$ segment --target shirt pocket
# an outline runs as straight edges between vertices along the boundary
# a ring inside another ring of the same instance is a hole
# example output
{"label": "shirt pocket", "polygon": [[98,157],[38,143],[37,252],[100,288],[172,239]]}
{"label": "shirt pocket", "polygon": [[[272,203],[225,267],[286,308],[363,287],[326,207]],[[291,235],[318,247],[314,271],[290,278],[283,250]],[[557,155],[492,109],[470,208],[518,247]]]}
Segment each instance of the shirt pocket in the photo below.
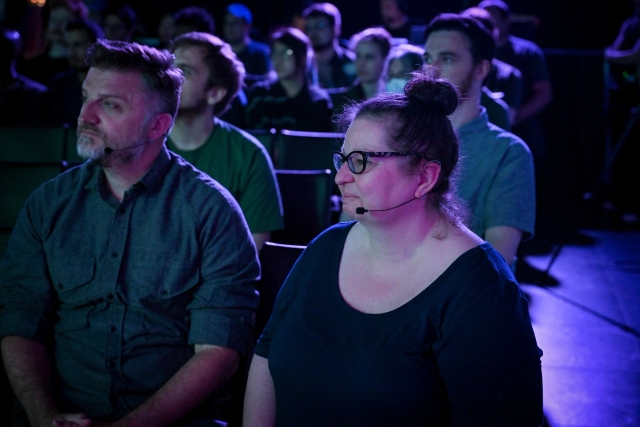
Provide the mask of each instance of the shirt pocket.
{"label": "shirt pocket", "polygon": [[81,329],[87,326],[89,313],[93,310],[97,301],[101,297],[99,286],[95,283],[96,265],[94,258],[79,259],[72,263],[61,263],[51,267],[51,271],[53,286],[59,300],[59,320],[56,325],[56,331],[60,333]]}

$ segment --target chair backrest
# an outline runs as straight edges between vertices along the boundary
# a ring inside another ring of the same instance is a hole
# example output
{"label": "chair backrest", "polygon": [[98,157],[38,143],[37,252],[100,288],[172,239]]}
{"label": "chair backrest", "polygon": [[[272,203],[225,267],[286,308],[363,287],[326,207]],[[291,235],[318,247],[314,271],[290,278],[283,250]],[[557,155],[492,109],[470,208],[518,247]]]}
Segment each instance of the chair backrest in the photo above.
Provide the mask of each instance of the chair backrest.
{"label": "chair backrest", "polygon": [[302,170],[318,170],[329,169],[334,176],[334,171],[332,156],[333,151],[339,151],[345,134],[341,133],[317,132],[310,132],[286,130],[281,130],[275,141],[273,154],[274,166],[277,169]]}
{"label": "chair backrest", "polygon": [[273,161],[274,155],[274,142],[277,137],[277,133],[276,129],[250,129],[245,131],[255,137],[265,148],[267,152]]}
{"label": "chair backrest", "polygon": [[0,227],[10,230],[14,226],[20,211],[29,195],[44,182],[54,178],[67,167],[64,158],[64,148],[66,131],[64,127],[43,128],[1,127],[0,132]]}
{"label": "chair backrest", "polygon": [[331,224],[331,199],[334,182],[330,170],[287,170],[275,169],[283,205],[285,229],[275,231],[271,233],[271,241],[281,243],[299,245],[307,245],[310,241]]}
{"label": "chair backrest", "polygon": [[79,156],[77,152],[77,128],[69,128],[67,134],[65,146],[65,160],[69,167],[75,166],[83,163],[87,160]]}
{"label": "chair backrest", "polygon": [[296,261],[306,247],[301,245],[290,245],[275,243],[268,240],[263,246],[260,252],[261,272],[261,278],[258,284],[258,290],[260,293],[260,304],[256,316],[256,340],[261,335],[263,330],[271,315],[277,294]]}
{"label": "chair backrest", "polygon": [[61,126],[59,127],[34,127],[30,128],[22,127],[0,127],[0,162],[10,162],[36,164],[49,163],[56,163],[60,164],[64,159],[64,148],[66,133],[66,129]]}

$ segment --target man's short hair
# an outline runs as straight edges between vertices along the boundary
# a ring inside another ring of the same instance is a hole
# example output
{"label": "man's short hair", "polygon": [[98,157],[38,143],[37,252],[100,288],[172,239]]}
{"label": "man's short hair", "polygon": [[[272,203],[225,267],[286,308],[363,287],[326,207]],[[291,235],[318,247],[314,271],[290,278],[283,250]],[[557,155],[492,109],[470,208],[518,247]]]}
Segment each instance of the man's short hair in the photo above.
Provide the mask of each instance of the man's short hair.
{"label": "man's short hair", "polygon": [[65,29],[67,32],[80,30],[85,31],[90,43],[94,43],[99,39],[105,38],[102,28],[94,21],[87,19],[83,19],[81,20],[77,20],[71,21],[66,25]]}
{"label": "man's short hair", "polygon": [[473,60],[475,64],[479,64],[483,60],[491,61],[495,55],[496,43],[494,38],[488,29],[475,18],[452,13],[441,13],[431,20],[425,31],[425,40],[427,40],[430,34],[437,31],[457,31],[466,35],[469,41],[469,45]]}
{"label": "man's short hair", "polygon": [[507,19],[511,16],[511,12],[509,7],[504,1],[500,0],[482,0],[478,5],[478,7],[485,9],[493,7],[499,10],[501,15],[503,19]]}
{"label": "man's short hair", "polygon": [[275,42],[280,42],[292,50],[296,63],[300,67],[306,68],[308,66],[308,62],[311,57],[309,40],[305,34],[299,29],[292,27],[284,27],[275,30],[270,37],[270,45],[272,50]]}
{"label": "man's short hair", "polygon": [[204,60],[209,69],[208,87],[220,87],[224,88],[228,91],[223,98],[214,106],[214,116],[221,116],[227,109],[244,84],[245,70],[243,63],[238,60],[230,45],[213,35],[202,32],[191,32],[179,36],[174,39],[171,46],[171,51],[174,52],[181,47],[199,47],[205,49]]}
{"label": "man's short hair", "polygon": [[192,31],[203,32],[211,34],[215,34],[215,22],[212,14],[202,7],[195,6],[191,6],[178,10],[174,15],[174,26],[186,26],[192,28]]}
{"label": "man's short hair", "polygon": [[228,5],[226,9],[226,13],[231,15],[237,18],[243,19],[247,25],[252,25],[252,14],[248,7],[243,4],[239,3],[233,3]]}
{"label": "man's short hair", "polygon": [[386,58],[390,51],[392,46],[391,41],[392,38],[388,31],[381,27],[371,27],[373,28],[368,28],[352,36],[349,43],[350,50],[354,51],[359,43],[364,41],[367,42],[371,42],[377,45],[380,49],[382,56]]}
{"label": "man's short hair", "polygon": [[493,32],[495,28],[495,23],[491,14],[485,9],[478,7],[471,7],[461,12],[461,15],[474,18],[478,20],[482,24],[491,32]]}
{"label": "man's short hair", "polygon": [[174,119],[177,112],[183,78],[181,71],[173,63],[173,55],[165,50],[159,50],[149,46],[129,42],[100,39],[90,46],[87,53],[86,62],[87,66],[103,70],[121,72],[139,72],[149,95],[157,106],[154,113],[170,113]]}
{"label": "man's short hair", "polygon": [[323,17],[327,18],[331,26],[337,28],[341,28],[341,15],[339,9],[334,5],[330,3],[315,3],[309,6],[303,10],[302,15],[303,18],[307,19],[310,17]]}
{"label": "man's short hair", "polygon": [[131,31],[137,24],[137,16],[135,10],[129,5],[125,5],[118,7],[112,6],[108,8],[104,11],[103,16],[113,15],[117,16],[123,23],[127,31]]}

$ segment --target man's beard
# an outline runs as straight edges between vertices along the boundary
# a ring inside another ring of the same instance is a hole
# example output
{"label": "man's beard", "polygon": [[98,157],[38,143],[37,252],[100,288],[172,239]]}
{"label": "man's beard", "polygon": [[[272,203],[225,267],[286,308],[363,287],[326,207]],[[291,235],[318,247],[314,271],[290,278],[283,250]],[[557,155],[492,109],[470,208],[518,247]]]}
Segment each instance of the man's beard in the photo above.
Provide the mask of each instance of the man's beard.
{"label": "man's beard", "polygon": [[[145,149],[144,145],[135,146],[143,142],[148,123],[146,119],[140,129],[141,130],[133,142],[127,138],[113,138],[109,137],[95,125],[88,123],[82,123],[78,125],[77,132],[77,151],[79,156],[85,159],[90,160],[103,167],[113,166],[115,163],[122,164],[127,164],[138,158],[140,153]],[[97,135],[92,137],[81,134],[85,129]],[[104,150],[109,147],[115,151],[108,153]],[[99,144],[95,139],[100,139],[103,143]]]}
{"label": "man's beard", "polygon": [[202,97],[196,104],[190,107],[183,106],[182,102],[179,105],[178,111],[177,118],[190,118],[197,117],[201,115],[207,110],[208,104],[206,98]]}
{"label": "man's beard", "polygon": [[473,83],[473,72],[470,72],[462,81],[458,88],[461,95],[461,99],[464,100],[468,99],[470,91],[471,91]]}
{"label": "man's beard", "polygon": [[313,50],[317,52],[326,50],[327,49],[333,46],[333,40],[330,40],[330,41],[323,43],[318,43],[312,44],[312,46]]}

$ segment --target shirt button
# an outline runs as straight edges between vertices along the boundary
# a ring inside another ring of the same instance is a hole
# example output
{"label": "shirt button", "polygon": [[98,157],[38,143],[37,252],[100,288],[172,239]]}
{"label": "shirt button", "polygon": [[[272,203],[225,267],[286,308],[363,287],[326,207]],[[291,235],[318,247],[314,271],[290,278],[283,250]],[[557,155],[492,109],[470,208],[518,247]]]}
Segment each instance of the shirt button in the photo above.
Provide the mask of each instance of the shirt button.
{"label": "shirt button", "polygon": [[126,209],[122,207],[121,206],[118,210],[118,211],[120,214],[124,214],[126,211]]}
{"label": "shirt button", "polygon": [[107,299],[112,300],[114,297],[114,295],[112,294],[108,294],[107,297]]}
{"label": "shirt button", "polygon": [[110,330],[113,332],[116,332],[117,331],[117,327],[115,326],[111,326]]}
{"label": "shirt button", "polygon": [[162,295],[166,295],[164,296],[168,295],[168,291],[167,290],[163,290],[162,293]]}
{"label": "shirt button", "polygon": [[110,362],[109,365],[110,368],[114,368],[116,367],[116,363],[114,362]]}
{"label": "shirt button", "polygon": [[58,287],[60,290],[64,289],[64,287],[62,283],[60,283],[59,282]]}
{"label": "shirt button", "polygon": [[114,258],[117,258],[118,257],[118,253],[114,252],[110,255]]}

